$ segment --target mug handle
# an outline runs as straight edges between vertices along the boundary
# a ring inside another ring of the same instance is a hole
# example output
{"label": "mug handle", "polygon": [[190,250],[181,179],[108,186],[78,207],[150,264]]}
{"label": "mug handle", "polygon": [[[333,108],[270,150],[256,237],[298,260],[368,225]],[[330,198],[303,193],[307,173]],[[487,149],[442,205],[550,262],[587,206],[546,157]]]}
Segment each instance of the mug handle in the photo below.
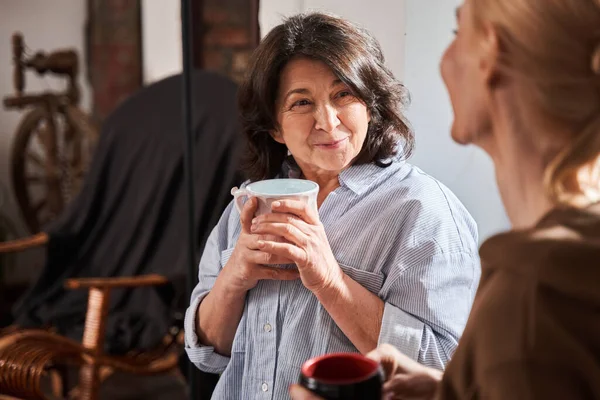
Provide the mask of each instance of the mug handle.
{"label": "mug handle", "polygon": [[242,211],[244,205],[243,200],[244,197],[249,197],[250,195],[249,191],[245,189],[241,188],[234,187],[231,189],[231,193],[233,196],[235,205],[240,215],[241,215]]}

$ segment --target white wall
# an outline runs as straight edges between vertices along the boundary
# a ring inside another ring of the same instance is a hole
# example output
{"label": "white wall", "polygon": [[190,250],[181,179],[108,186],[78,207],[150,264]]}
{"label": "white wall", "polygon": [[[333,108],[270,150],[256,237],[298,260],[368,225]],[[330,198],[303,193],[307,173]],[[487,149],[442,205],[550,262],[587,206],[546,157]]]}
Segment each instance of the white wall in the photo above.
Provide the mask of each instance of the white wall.
{"label": "white wall", "polygon": [[272,28],[281,23],[284,18],[304,11],[305,9],[304,0],[259,0],[259,17],[260,33],[263,38]]}
{"label": "white wall", "polygon": [[406,50],[404,62],[404,83],[411,92],[412,102],[407,115],[414,128],[416,139],[416,151],[411,161],[447,185],[462,201],[478,223],[481,240],[508,228],[509,224],[498,193],[491,161],[482,151],[472,146],[465,147],[455,144],[450,137],[450,129],[452,121],[452,112],[448,96],[439,72],[439,62],[446,47],[451,42],[456,25],[455,20],[455,8],[462,2],[459,0],[406,0]]}
{"label": "white wall", "polygon": [[180,0],[141,0],[142,14],[143,76],[144,83],[148,84],[179,72],[182,68],[181,22],[180,13]]}
{"label": "white wall", "polygon": [[273,27],[281,22],[282,17],[310,10],[325,10],[349,19],[364,26],[381,42],[388,65],[400,80],[404,81],[411,94],[412,102],[408,112],[408,117],[414,127],[417,145],[411,161],[448,186],[461,199],[478,223],[481,240],[509,227],[495,184],[492,163],[486,155],[474,147],[462,147],[452,142],[449,134],[452,118],[452,113],[448,97],[439,73],[439,61],[444,50],[452,38],[452,31],[455,27],[455,7],[460,4],[461,0],[382,0],[360,1],[332,0],[262,0],[259,18],[263,36]]}
{"label": "white wall", "polygon": [[259,16],[261,35],[266,35],[270,29],[282,22],[283,17],[306,11],[326,11],[348,19],[369,30],[379,41],[382,47],[387,63],[397,77],[402,77],[404,72],[404,34],[405,30],[404,23],[404,0],[372,0],[368,2],[360,1],[334,0],[260,0]]}
{"label": "white wall", "polygon": [[[84,51],[84,28],[86,16],[86,1],[58,0],[47,1],[31,0],[2,0],[0,8],[0,96],[14,95],[13,78],[11,37],[14,31],[20,31],[23,35],[29,52],[35,52],[39,50],[50,51],[60,48],[75,48],[80,56],[80,83],[82,91],[82,105],[85,110],[89,110],[90,100],[90,92],[86,77],[86,66],[83,59]],[[12,193],[12,185],[10,181],[10,153],[16,128],[24,113],[20,111],[8,111],[0,106],[0,183],[8,188],[11,196],[8,204],[2,205],[2,211],[10,216],[19,226],[24,234],[24,227]],[[63,88],[65,80],[48,77],[39,77],[33,72],[27,72],[25,92],[38,92],[50,89],[59,90]],[[27,275],[28,271],[22,270],[23,274],[13,277],[18,280]]]}

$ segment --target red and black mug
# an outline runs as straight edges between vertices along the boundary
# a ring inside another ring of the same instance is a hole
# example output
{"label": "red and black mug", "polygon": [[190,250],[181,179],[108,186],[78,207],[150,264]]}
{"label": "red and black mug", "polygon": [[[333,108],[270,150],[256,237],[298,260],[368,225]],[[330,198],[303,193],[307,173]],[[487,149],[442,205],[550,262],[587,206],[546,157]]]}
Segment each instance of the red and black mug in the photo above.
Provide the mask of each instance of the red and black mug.
{"label": "red and black mug", "polygon": [[384,380],[383,371],[379,363],[360,354],[354,353],[334,353],[310,359],[303,364],[299,381],[300,385],[326,400],[353,400],[357,399],[366,400],[371,399],[380,400],[382,395],[382,387]]}

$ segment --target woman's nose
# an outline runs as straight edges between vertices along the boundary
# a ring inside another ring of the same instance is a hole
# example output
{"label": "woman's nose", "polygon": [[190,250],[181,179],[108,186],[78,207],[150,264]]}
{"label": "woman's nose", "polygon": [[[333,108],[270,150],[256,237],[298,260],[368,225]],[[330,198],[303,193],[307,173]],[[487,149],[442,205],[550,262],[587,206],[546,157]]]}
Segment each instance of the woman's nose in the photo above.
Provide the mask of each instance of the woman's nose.
{"label": "woman's nose", "polygon": [[340,125],[340,121],[338,117],[338,110],[331,105],[324,105],[316,110],[315,120],[316,120],[315,128],[321,130],[328,132],[331,132]]}

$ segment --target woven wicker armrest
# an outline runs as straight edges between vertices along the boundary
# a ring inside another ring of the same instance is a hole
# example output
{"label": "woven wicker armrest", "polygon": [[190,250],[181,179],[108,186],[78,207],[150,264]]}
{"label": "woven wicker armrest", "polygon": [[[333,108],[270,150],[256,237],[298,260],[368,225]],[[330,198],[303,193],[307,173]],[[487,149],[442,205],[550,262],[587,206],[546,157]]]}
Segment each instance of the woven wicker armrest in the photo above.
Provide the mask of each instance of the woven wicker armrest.
{"label": "woven wicker armrest", "polygon": [[160,285],[168,283],[167,278],[156,274],[130,277],[68,279],[64,286],[69,289],[85,289],[89,291],[86,317],[82,344],[43,330],[35,330],[13,331],[0,338],[0,392],[21,397],[43,399],[44,396],[40,389],[40,381],[42,374],[57,361],[66,361],[71,364],[77,364],[81,366],[79,373],[78,398],[82,400],[96,400],[101,381],[100,368],[109,368],[121,370],[136,374],[156,374],[178,367],[178,347],[172,343],[168,343],[159,351],[137,355],[117,357],[108,355],[103,352],[106,322],[109,306],[109,297],[112,289],[119,288]]}
{"label": "woven wicker armrest", "polygon": [[21,399],[47,399],[41,388],[41,380],[55,365],[84,365],[87,354],[90,352],[80,344],[72,340],[44,330],[32,329],[28,330],[16,331],[0,337],[0,400],[3,395],[15,396]]}

